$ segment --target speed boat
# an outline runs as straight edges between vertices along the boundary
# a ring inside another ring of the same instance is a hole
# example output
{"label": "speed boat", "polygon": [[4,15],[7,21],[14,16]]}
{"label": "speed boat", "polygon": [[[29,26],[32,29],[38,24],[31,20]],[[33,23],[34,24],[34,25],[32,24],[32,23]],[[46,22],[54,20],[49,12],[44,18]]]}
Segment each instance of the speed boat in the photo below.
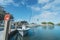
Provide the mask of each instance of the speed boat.
{"label": "speed boat", "polygon": [[23,27],[17,28],[17,29],[21,35],[22,36],[26,35],[28,30],[31,28],[29,28],[24,25],[21,26]]}

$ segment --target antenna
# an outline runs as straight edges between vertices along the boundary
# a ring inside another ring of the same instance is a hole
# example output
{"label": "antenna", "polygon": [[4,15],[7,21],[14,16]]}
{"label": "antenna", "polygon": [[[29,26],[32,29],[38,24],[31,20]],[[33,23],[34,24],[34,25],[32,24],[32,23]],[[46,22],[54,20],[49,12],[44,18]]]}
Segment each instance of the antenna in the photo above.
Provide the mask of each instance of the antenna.
{"label": "antenna", "polygon": [[30,16],[29,23],[31,21],[33,12],[31,11],[32,12]]}

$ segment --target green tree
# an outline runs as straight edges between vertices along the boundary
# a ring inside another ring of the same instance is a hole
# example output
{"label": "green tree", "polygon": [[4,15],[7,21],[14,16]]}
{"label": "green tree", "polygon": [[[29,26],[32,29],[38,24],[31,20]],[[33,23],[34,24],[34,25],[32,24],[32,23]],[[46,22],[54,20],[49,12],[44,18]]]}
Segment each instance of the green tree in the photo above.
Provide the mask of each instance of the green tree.
{"label": "green tree", "polygon": [[42,22],[42,24],[47,24],[47,22]]}
{"label": "green tree", "polygon": [[52,22],[48,22],[48,24],[50,24],[54,25],[54,23]]}
{"label": "green tree", "polygon": [[56,24],[59,26],[60,26],[60,23]]}

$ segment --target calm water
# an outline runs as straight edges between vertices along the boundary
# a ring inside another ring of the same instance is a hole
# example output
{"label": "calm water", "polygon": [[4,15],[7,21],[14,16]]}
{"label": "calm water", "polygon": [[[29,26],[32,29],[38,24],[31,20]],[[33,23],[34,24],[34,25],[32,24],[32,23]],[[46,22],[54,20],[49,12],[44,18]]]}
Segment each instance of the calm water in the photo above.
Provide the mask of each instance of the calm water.
{"label": "calm water", "polygon": [[[11,37],[11,40],[60,40],[60,26],[51,26],[45,27],[39,26],[41,27],[32,28],[28,31],[28,35],[27,35],[23,37],[22,38],[19,34],[15,35],[12,39]],[[16,37],[17,37],[17,38],[16,39]]]}

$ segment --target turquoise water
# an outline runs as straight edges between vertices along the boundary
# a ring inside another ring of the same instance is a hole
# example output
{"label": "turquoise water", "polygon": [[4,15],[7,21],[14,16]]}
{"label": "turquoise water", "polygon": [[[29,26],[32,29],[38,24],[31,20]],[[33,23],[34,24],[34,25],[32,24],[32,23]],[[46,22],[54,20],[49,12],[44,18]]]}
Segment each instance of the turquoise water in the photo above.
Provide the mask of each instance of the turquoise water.
{"label": "turquoise water", "polygon": [[11,39],[13,40],[60,40],[60,26],[49,26],[45,27],[47,26],[43,27],[45,26],[41,26],[39,27],[32,28],[28,31],[28,35],[27,35],[23,37],[21,37],[18,33],[17,35],[17,39],[16,39],[16,35]]}
{"label": "turquoise water", "polygon": [[[42,26],[37,27],[33,28],[32,28],[29,30],[27,35],[23,37],[22,38],[20,34],[16,34],[15,36],[10,39],[13,40],[60,40],[60,26],[46,26],[48,27],[44,26],[46,27]],[[16,39],[16,37],[17,37],[17,38]]]}

